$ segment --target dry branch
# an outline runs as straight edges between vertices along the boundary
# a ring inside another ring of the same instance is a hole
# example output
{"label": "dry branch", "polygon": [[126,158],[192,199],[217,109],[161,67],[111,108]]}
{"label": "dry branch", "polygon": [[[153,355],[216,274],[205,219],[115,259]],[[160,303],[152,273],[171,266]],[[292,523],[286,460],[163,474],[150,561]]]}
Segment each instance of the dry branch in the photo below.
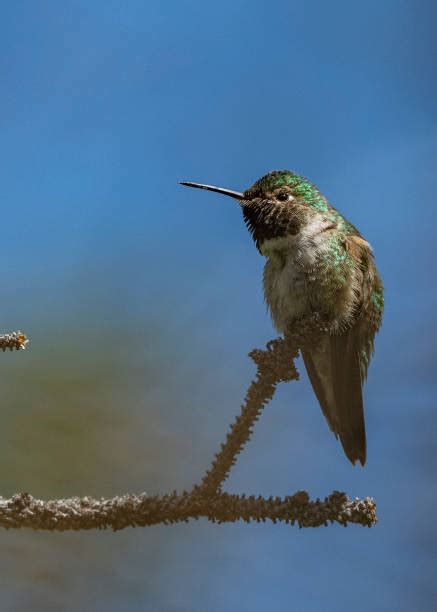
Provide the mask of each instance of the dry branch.
{"label": "dry branch", "polygon": [[108,499],[96,499],[89,497],[45,501],[37,499],[26,493],[17,494],[10,499],[0,498],[0,526],[7,528],[29,528],[61,531],[106,528],[117,530],[130,526],[146,526],[182,522],[203,517],[213,522],[258,521],[280,521],[301,527],[316,527],[336,522],[346,526],[349,522],[370,527],[376,523],[376,506],[371,498],[350,500],[345,493],[334,492],[323,500],[311,501],[305,490],[284,498],[267,498],[223,493],[221,488],[242,449],[251,436],[254,423],[258,420],[262,410],[272,398],[279,382],[299,379],[294,363],[300,347],[309,341],[317,341],[317,335],[320,331],[320,322],[312,321],[305,324],[301,323],[298,331],[292,330],[284,337],[268,343],[266,350],[253,350],[250,355],[257,365],[257,374],[249,388],[240,414],[231,427],[226,439],[200,484],[194,486],[191,492],[175,493],[161,496],[133,495],[129,494]]}
{"label": "dry branch", "polygon": [[374,501],[368,498],[361,500],[348,500],[344,493],[335,492],[324,500],[309,501],[307,493],[301,492],[289,497],[279,498],[247,497],[222,493],[209,497],[193,492],[152,497],[143,494],[138,496],[132,495],[97,500],[89,497],[47,501],[39,500],[26,493],[18,494],[7,500],[0,499],[0,526],[7,528],[28,528],[60,531],[110,528],[118,530],[131,526],[147,526],[180,522],[186,522],[190,519],[206,518],[211,521],[221,523],[242,520],[248,522],[269,520],[275,522],[297,523],[301,527],[316,527],[336,522],[346,526],[349,523],[357,523],[370,527],[376,520]]}

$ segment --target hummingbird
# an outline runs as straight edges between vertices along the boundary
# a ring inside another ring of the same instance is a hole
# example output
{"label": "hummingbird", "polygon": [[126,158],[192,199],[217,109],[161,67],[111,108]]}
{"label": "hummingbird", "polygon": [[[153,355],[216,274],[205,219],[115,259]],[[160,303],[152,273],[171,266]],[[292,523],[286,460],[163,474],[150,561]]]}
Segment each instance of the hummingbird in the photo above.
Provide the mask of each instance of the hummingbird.
{"label": "hummingbird", "polygon": [[266,259],[263,276],[264,297],[275,328],[280,334],[308,317],[320,317],[326,326],[315,344],[301,348],[302,358],[315,394],[330,428],[340,442],[348,459],[354,464],[358,461],[364,466],[366,459],[366,438],[363,399],[363,385],[374,349],[374,338],[381,325],[384,304],[383,285],[375,265],[372,248],[356,228],[331,206],[316,186],[304,177],[286,169],[267,173],[243,193],[210,185],[184,181],[180,184],[222,194],[237,200],[240,205],[245,223],[259,252]]}

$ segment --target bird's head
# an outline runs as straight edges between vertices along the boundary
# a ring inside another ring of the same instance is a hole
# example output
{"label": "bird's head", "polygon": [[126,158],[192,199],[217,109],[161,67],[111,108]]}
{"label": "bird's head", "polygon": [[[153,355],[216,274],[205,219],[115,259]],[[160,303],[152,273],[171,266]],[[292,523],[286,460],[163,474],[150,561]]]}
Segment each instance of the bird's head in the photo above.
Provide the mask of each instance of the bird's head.
{"label": "bird's head", "polygon": [[329,206],[317,187],[305,178],[287,170],[270,172],[258,180],[249,188],[243,192],[239,192],[210,185],[190,182],[181,182],[182,185],[208,190],[232,197],[238,201],[242,209],[245,222],[259,250],[261,250],[264,241],[285,236],[297,235],[302,229],[316,214],[328,212]]}

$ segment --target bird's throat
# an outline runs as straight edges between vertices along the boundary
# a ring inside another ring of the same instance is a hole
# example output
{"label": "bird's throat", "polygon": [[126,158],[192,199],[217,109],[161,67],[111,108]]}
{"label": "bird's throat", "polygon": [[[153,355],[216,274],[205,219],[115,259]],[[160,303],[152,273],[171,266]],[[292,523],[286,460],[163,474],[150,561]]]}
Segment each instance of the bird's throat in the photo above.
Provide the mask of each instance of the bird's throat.
{"label": "bird's throat", "polygon": [[257,248],[261,251],[261,247],[265,242],[289,236],[297,236],[301,227],[301,221],[296,211],[287,206],[280,206],[267,201],[249,201],[242,205],[244,220],[256,244]]}

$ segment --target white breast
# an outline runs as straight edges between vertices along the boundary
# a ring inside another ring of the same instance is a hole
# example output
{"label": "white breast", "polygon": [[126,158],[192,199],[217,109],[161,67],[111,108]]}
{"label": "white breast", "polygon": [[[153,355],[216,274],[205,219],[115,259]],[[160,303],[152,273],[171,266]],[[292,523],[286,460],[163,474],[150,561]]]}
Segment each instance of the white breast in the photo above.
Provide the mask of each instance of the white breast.
{"label": "white breast", "polygon": [[295,319],[311,312],[311,293],[309,287],[311,275],[311,270],[320,254],[326,247],[326,241],[321,238],[321,231],[330,224],[322,217],[316,216],[298,235],[275,238],[264,242],[261,247],[261,253],[268,258],[264,270],[264,292],[266,301],[272,316],[273,322],[277,330],[281,333]]}

